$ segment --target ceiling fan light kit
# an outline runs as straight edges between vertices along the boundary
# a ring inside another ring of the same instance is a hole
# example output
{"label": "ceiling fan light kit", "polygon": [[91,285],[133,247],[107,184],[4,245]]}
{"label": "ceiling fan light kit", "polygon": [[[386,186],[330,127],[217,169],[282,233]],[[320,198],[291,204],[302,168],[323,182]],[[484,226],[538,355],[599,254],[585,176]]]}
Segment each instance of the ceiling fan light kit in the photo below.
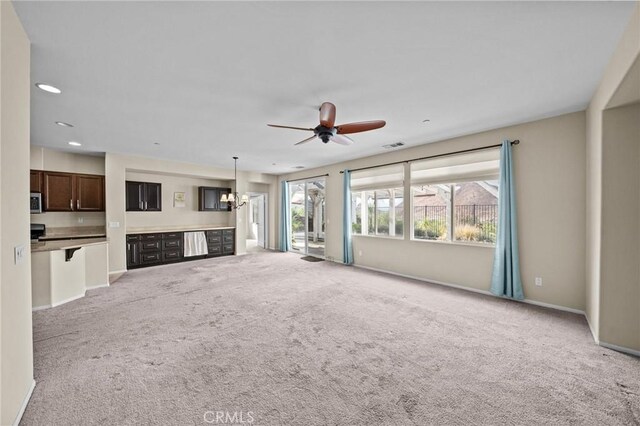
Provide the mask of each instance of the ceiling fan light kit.
{"label": "ceiling fan light kit", "polygon": [[363,132],[380,128],[385,126],[386,122],[382,120],[378,120],[350,123],[335,126],[336,106],[329,102],[324,102],[319,109],[319,118],[320,124],[314,128],[308,128],[269,124],[267,125],[272,127],[308,131],[313,131],[314,135],[299,142],[293,145],[298,145],[309,142],[317,138],[326,144],[330,141],[343,145],[351,145],[354,141],[345,134],[349,134]]}

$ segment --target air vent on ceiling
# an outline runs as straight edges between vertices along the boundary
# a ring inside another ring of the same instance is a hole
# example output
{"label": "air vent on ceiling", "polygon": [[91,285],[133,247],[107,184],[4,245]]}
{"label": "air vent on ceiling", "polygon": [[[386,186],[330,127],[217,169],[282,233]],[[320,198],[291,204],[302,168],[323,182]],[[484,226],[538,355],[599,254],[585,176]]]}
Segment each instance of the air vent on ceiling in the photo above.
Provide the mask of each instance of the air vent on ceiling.
{"label": "air vent on ceiling", "polygon": [[303,169],[306,167],[304,166],[295,166],[292,168],[297,169]]}
{"label": "air vent on ceiling", "polygon": [[399,142],[391,144],[383,145],[383,148],[388,149],[392,149],[404,146],[405,145],[404,142]]}

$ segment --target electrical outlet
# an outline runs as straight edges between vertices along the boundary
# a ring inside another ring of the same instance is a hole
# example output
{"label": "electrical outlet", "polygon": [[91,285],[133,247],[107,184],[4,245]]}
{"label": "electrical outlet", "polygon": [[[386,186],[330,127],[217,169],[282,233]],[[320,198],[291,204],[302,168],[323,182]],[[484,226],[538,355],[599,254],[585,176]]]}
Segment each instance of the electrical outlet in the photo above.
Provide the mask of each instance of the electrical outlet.
{"label": "electrical outlet", "polygon": [[83,217],[79,217],[78,219],[78,223],[82,224],[83,222],[84,224],[84,219]]}
{"label": "electrical outlet", "polygon": [[17,264],[21,263],[25,259],[26,255],[26,249],[24,245],[19,245],[14,247],[14,263]]}
{"label": "electrical outlet", "polygon": [[358,256],[362,256],[362,250],[359,250],[358,254],[360,255]]}
{"label": "electrical outlet", "polygon": [[109,222],[109,227],[112,228],[118,228],[120,227],[120,223],[118,222]]}
{"label": "electrical outlet", "polygon": [[535,277],[535,285],[541,287],[543,285],[543,281],[542,277]]}

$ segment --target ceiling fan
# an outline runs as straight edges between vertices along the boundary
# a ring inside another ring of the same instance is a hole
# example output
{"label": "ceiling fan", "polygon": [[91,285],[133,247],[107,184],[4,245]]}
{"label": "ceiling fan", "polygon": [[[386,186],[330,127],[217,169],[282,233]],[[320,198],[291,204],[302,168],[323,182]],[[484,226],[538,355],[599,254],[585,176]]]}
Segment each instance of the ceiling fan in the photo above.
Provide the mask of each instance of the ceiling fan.
{"label": "ceiling fan", "polygon": [[344,145],[350,145],[354,141],[345,134],[349,134],[363,132],[380,128],[385,126],[386,122],[382,120],[367,121],[335,125],[335,121],[336,109],[335,105],[329,102],[324,102],[319,109],[320,124],[314,128],[307,128],[269,124],[270,127],[282,128],[309,131],[313,131],[314,135],[295,144],[298,145],[311,141],[317,137],[324,143],[333,142]]}

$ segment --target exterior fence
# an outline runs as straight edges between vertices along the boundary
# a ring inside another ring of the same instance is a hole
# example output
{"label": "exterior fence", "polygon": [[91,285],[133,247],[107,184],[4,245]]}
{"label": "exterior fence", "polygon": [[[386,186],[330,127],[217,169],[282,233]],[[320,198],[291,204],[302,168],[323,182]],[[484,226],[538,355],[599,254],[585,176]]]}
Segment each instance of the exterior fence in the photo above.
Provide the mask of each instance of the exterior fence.
{"label": "exterior fence", "polygon": [[[495,236],[497,227],[498,205],[477,205],[458,205],[454,206],[454,240],[460,240],[490,242],[495,242]],[[414,206],[414,221],[415,237],[419,238],[434,239],[441,239],[446,238],[447,230],[447,206]]]}

